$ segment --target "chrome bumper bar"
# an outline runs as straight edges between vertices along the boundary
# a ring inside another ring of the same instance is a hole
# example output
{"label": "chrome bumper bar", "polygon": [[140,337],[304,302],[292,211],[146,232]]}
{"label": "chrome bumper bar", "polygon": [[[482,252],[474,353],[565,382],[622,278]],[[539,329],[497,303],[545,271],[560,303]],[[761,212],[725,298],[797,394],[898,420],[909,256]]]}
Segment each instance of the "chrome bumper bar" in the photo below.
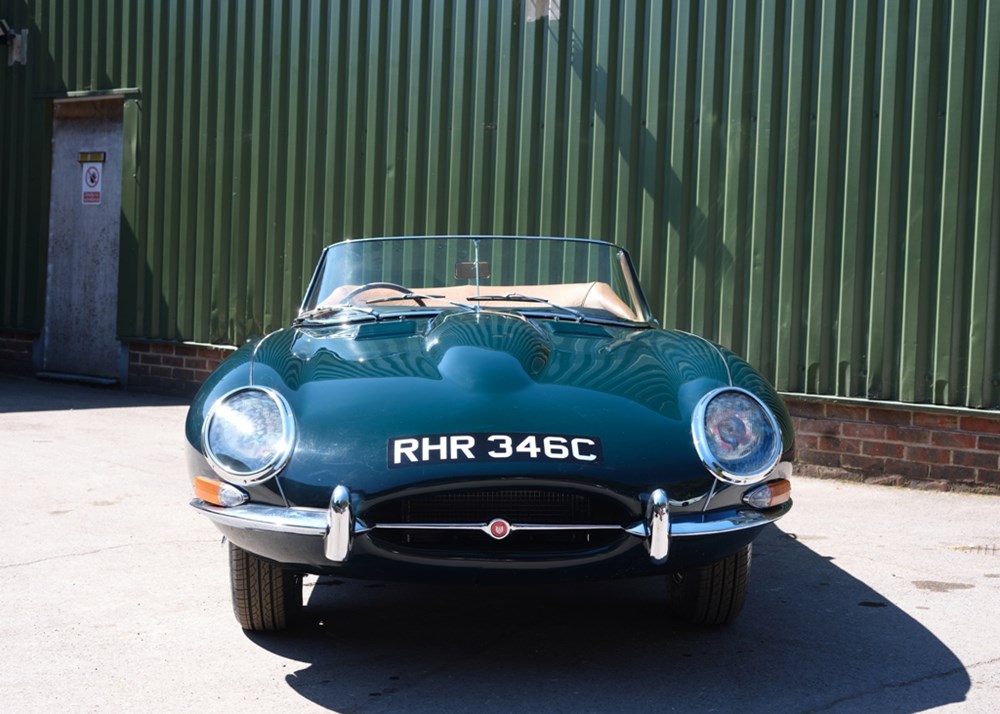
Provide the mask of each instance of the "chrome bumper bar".
{"label": "chrome bumper bar", "polygon": [[[228,508],[216,506],[195,498],[190,505],[217,524],[234,528],[318,537],[324,538],[324,554],[331,562],[345,562],[349,557],[352,538],[374,530],[406,529],[417,530],[490,531],[491,523],[381,523],[368,526],[351,513],[349,490],[339,485],[334,491],[328,509],[297,507],[289,508],[256,504],[245,504]],[[791,508],[791,501],[766,511],[736,509],[717,514],[700,514],[691,520],[671,519],[668,500],[663,490],[657,489],[651,494],[645,519],[627,527],[603,524],[547,524],[513,523],[506,524],[509,531],[621,530],[632,536],[646,539],[651,560],[659,564],[667,559],[672,538],[721,534],[763,526],[779,519]]]}

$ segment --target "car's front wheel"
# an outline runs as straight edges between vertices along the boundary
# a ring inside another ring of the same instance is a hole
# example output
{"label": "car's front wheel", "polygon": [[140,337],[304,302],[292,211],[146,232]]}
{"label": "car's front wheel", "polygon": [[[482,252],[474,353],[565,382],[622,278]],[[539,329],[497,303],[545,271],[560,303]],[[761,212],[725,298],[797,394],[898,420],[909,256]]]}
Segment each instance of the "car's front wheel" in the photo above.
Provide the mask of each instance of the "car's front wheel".
{"label": "car's front wheel", "polygon": [[229,542],[230,579],[234,614],[243,629],[251,631],[274,631],[287,629],[299,615],[302,605],[302,582],[299,574],[257,556]]}
{"label": "car's front wheel", "polygon": [[752,552],[752,546],[748,544],[735,553],[709,565],[667,575],[668,606],[672,615],[681,620],[698,625],[726,625],[732,622],[743,608],[749,577]]}

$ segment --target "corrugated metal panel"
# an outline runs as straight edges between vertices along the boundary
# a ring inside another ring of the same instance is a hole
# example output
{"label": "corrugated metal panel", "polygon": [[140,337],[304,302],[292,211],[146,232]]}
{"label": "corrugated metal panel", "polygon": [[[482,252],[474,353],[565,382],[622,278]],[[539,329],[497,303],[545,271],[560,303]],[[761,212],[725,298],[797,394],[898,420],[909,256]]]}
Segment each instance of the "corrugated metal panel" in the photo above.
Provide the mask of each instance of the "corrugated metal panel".
{"label": "corrugated metal panel", "polygon": [[[34,65],[8,64],[8,47],[0,47],[0,326],[38,331],[43,320],[46,243],[45,221],[39,222],[39,217],[47,216],[50,153],[38,149],[49,146],[51,121],[47,105],[31,101],[34,82]],[[35,42],[37,30],[32,14],[24,2],[0,2],[0,15],[15,32],[29,31],[28,51],[32,61],[36,55]]]}
{"label": "corrugated metal panel", "polygon": [[[0,0],[4,15],[24,17],[36,29],[27,81],[0,66],[0,90],[18,97],[17,111],[0,115],[0,139],[21,135],[40,109],[24,106],[26,92],[135,87],[143,93],[125,107],[132,186],[125,189],[121,335],[231,343],[283,323],[292,313],[321,246],[339,239],[380,234],[475,232],[568,234],[613,240],[631,249],[662,321],[712,337],[747,356],[785,391],[971,406],[1000,407],[1000,214],[1000,115],[1000,0],[881,2],[568,2],[269,2]],[[20,214],[3,213],[3,324],[38,324],[25,296],[37,292],[38,276],[19,284],[20,267],[32,265],[45,238],[36,222],[45,213],[11,185],[35,168],[12,168],[5,155],[0,196]],[[34,153],[45,154],[44,130],[28,129]]]}

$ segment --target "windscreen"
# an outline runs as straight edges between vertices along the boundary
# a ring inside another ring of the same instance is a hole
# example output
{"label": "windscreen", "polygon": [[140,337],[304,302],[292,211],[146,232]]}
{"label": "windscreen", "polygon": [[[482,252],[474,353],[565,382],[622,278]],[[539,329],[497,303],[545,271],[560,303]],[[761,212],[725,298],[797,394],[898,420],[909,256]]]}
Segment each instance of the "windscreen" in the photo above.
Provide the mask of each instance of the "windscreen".
{"label": "windscreen", "polygon": [[516,296],[583,310],[603,310],[623,320],[646,322],[650,317],[626,252],[614,245],[596,241],[568,239],[487,237],[455,237],[394,238],[348,241],[331,246],[325,251],[302,307],[303,313],[323,306],[391,304],[395,307],[441,305],[457,303],[505,309],[530,307]]}

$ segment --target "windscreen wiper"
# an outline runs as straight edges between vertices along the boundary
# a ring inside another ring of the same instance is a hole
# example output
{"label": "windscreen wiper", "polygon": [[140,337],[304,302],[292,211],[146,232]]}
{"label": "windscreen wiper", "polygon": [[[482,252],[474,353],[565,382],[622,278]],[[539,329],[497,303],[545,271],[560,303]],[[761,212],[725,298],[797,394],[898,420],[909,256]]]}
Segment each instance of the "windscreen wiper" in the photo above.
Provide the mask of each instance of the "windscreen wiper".
{"label": "windscreen wiper", "polygon": [[444,295],[423,294],[419,293],[409,292],[403,294],[377,298],[365,301],[368,305],[391,302],[403,301],[410,300],[415,301],[432,300],[436,299],[438,300],[445,299]]}
{"label": "windscreen wiper", "polygon": [[371,320],[378,321],[382,316],[373,309],[352,305],[325,305],[300,313],[292,322],[293,326],[323,322],[330,318],[337,316],[342,316],[345,322],[364,321]]}
{"label": "windscreen wiper", "polygon": [[530,296],[519,293],[508,293],[504,295],[484,295],[470,296],[466,298],[469,301],[486,302],[490,301],[509,302],[523,302],[544,304],[548,306],[568,313],[574,316],[578,322],[582,322],[587,318],[584,314],[573,308],[562,306],[540,297],[534,296]]}
{"label": "windscreen wiper", "polygon": [[417,301],[420,307],[426,307],[420,303],[425,300],[447,300],[447,304],[452,306],[461,308],[468,311],[474,311],[475,308],[466,304],[449,300],[443,295],[412,293],[408,293],[400,295],[377,298],[366,301],[366,305],[409,300]]}

